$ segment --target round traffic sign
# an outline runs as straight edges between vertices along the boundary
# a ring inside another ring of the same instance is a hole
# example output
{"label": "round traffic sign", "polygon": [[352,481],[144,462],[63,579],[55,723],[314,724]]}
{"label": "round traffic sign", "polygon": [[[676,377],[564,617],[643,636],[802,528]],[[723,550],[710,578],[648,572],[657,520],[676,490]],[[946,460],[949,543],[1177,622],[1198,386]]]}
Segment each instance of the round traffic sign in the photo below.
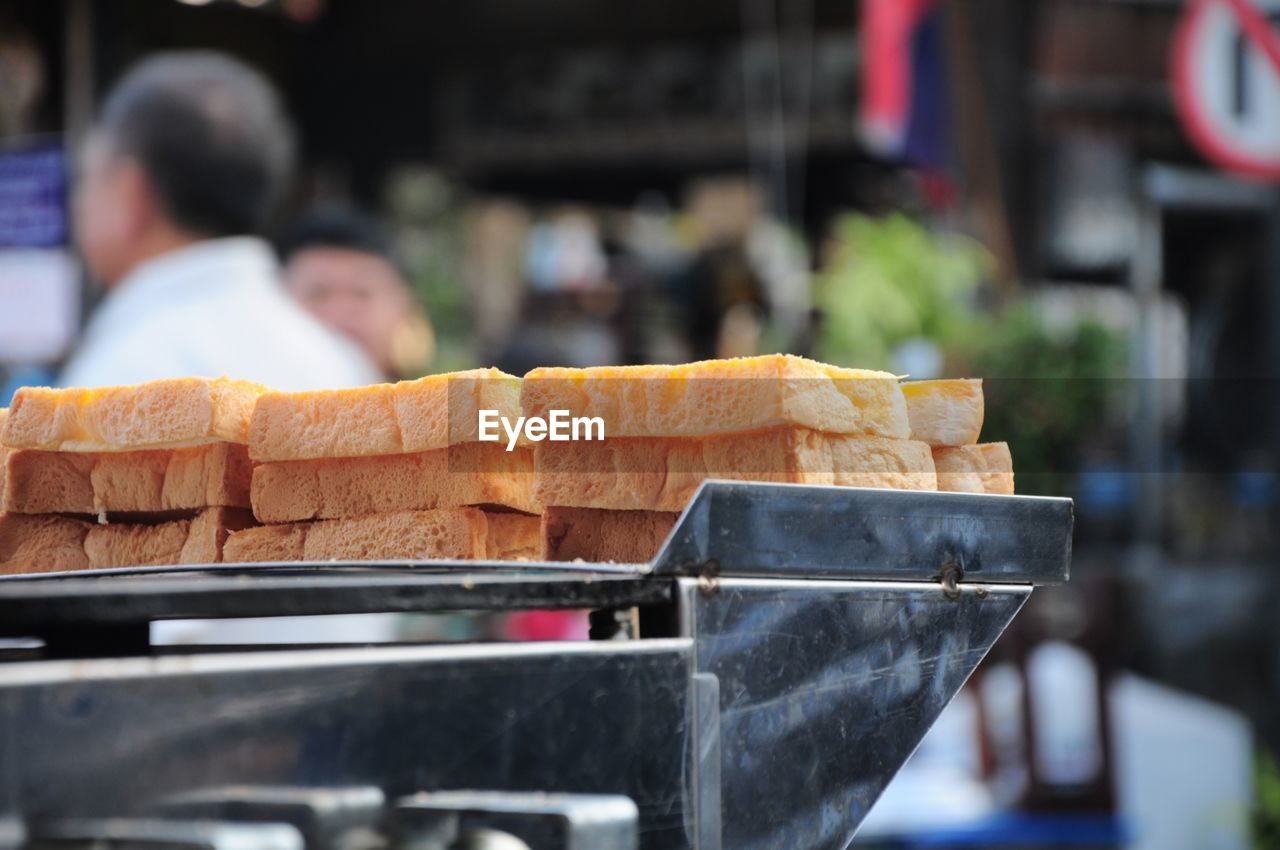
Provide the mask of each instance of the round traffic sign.
{"label": "round traffic sign", "polygon": [[1280,181],[1280,29],[1280,0],[1192,0],[1177,29],[1172,57],[1173,92],[1177,110],[1193,143],[1210,159],[1225,168],[1257,178]]}

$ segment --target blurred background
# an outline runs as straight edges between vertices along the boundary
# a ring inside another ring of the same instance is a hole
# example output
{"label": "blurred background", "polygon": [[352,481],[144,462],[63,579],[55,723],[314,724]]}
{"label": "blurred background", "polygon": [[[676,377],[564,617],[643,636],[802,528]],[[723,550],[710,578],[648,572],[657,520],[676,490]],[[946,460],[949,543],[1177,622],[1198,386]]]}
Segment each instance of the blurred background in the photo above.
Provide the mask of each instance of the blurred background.
{"label": "blurred background", "polygon": [[334,0],[7,0],[0,8],[0,378],[7,387],[53,380],[100,295],[77,258],[67,212],[77,150],[108,87],[134,62],[162,49],[213,48],[263,72],[279,88],[297,128],[301,164],[269,234],[282,239],[301,215],[327,207],[365,210],[384,228],[415,303],[415,335],[378,362],[391,378],[493,364],[517,375],[535,366],[659,362],[781,351],[919,377],[975,376],[987,378],[987,440],[1010,441],[1021,493],[1072,496],[1078,516],[1072,584],[1039,593],[873,811],[860,842],[883,847],[1280,848],[1280,485],[1280,68],[1279,3],[1262,0],[651,0],[639,5],[568,0],[470,0],[466,3]]}

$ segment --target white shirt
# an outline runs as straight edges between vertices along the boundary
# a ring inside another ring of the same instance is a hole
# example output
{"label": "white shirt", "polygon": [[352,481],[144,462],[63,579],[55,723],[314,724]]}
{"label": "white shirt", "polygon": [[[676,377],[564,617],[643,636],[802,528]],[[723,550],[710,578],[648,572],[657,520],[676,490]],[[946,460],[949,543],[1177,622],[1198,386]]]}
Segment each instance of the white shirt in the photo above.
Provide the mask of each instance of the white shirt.
{"label": "white shirt", "polygon": [[252,237],[232,237],[199,242],[144,262],[131,271],[107,297],[88,323],[81,345],[65,367],[59,383],[66,386],[96,386],[138,383],[158,378],[189,376],[214,377],[222,375],[258,382],[274,389],[293,391],[363,385],[384,380],[372,362],[354,344],[323,326],[289,298],[281,286],[276,258],[267,243]]}

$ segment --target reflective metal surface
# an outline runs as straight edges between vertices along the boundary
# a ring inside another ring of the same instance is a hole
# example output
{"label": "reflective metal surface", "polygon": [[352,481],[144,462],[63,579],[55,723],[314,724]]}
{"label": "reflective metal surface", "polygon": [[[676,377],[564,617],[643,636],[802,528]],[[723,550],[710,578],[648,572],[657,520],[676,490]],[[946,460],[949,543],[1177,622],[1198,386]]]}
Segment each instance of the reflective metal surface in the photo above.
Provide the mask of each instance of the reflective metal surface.
{"label": "reflective metal surface", "polygon": [[726,575],[772,577],[817,577],[902,580],[937,580],[944,564],[957,563],[968,579],[981,582],[1055,584],[1068,579],[1073,518],[1070,499],[709,481],[702,486],[652,566],[658,574],[702,573],[714,568]]}
{"label": "reflective metal surface", "polygon": [[112,576],[85,575],[0,582],[0,636],[45,636],[68,631],[83,632],[98,626],[114,628],[165,619],[281,616],[384,612],[540,608],[606,608],[663,603],[670,600],[670,582],[648,581],[639,576],[515,568],[508,562],[502,570],[484,570],[465,563],[449,566],[447,572],[408,567],[356,571],[340,568],[266,572],[209,570],[180,574]]}
{"label": "reflective metal surface", "polygon": [[34,825],[26,850],[304,850],[303,838],[293,826],[274,823],[249,825],[211,821],[193,821],[143,820],[115,818],[100,820],[81,819],[50,822]]}
{"label": "reflective metal surface", "polygon": [[448,843],[466,839],[469,820],[480,820],[484,830],[499,830],[538,850],[637,850],[637,808],[629,798],[611,795],[555,794],[462,791],[421,794],[399,801],[394,812],[393,843],[398,848],[420,848],[435,841],[441,850],[448,850]]}
{"label": "reflective metal surface", "polygon": [[153,809],[158,816],[175,819],[260,823],[283,823],[294,827],[302,837],[308,850],[356,850],[372,843],[367,839],[379,827],[384,814],[385,797],[381,789],[375,786],[337,787],[338,788],[234,785],[183,792],[160,799]]}
{"label": "reflective metal surface", "polygon": [[720,696],[722,846],[733,850],[846,847],[872,804],[1028,597],[1030,588],[968,586],[952,601],[935,584],[727,579],[712,586],[685,578],[680,584],[683,629],[695,639],[697,671],[717,677]]}
{"label": "reflective metal surface", "polygon": [[29,820],[155,816],[157,802],[177,793],[230,785],[299,786],[374,785],[390,799],[426,791],[470,788],[626,795],[638,806],[642,848],[691,848],[686,836],[689,735],[691,643],[685,639],[620,642],[394,648],[0,664],[0,798]]}
{"label": "reflective metal surface", "polygon": [[[0,581],[0,634],[38,636],[45,644],[0,662],[0,850],[10,850],[38,825],[166,818],[289,824],[312,850],[427,850],[427,825],[441,826],[430,840],[460,846],[531,846],[520,829],[551,825],[543,840],[564,843],[588,825],[571,798],[550,802],[537,794],[616,795],[634,803],[639,848],[734,850],[845,848],[875,799],[1038,584],[1065,581],[1070,557],[1071,505],[1067,500],[707,482],[652,565],[433,563],[155,569]],[[394,611],[565,608],[594,608],[595,641],[552,644],[472,644],[163,655],[146,637],[151,620]],[[405,804],[417,827],[389,829],[384,803],[424,792],[431,805]],[[508,817],[509,829],[476,819]]]}

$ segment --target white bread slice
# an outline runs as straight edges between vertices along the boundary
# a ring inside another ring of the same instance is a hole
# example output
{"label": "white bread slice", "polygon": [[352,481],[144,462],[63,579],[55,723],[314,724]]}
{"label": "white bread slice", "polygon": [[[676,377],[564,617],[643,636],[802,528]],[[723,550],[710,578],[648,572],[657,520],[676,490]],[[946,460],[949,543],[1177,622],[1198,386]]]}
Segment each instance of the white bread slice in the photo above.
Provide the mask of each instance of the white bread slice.
{"label": "white bread slice", "polygon": [[570,415],[603,418],[605,437],[695,437],[756,430],[791,424],[834,433],[862,434],[905,439],[911,435],[905,402],[897,377],[883,372],[841,368],[790,355],[765,355],[756,357],[706,361],[676,366],[599,367],[586,369],[540,368],[527,373],[520,394],[523,415],[548,417],[550,410],[565,410]]}
{"label": "white bread slice", "polygon": [[979,445],[938,448],[932,449],[937,473],[939,490],[955,492],[988,493],[1010,495],[1014,493],[1014,479],[1011,456],[1006,443],[991,443]]}
{"label": "white bread slice", "polygon": [[225,563],[264,563],[303,560],[306,532],[310,523],[268,525],[250,528],[232,533],[224,544],[223,557]]}
{"label": "white bread slice", "polygon": [[136,523],[93,524],[83,542],[90,568],[207,564],[220,562],[224,543],[231,532],[250,527],[255,524],[250,513],[242,509],[216,507],[202,510],[194,518],[175,520],[152,525]]}
{"label": "white bread slice", "polygon": [[71,571],[88,569],[90,565],[84,546],[85,539],[92,526],[88,522],[56,516],[0,513],[0,574]]}
{"label": "white bread slice", "polygon": [[591,562],[647,563],[655,556],[674,526],[680,514],[676,512],[665,512],[562,507],[547,507],[542,514],[542,559],[552,561],[567,561],[580,560]]}
{"label": "white bread slice", "polygon": [[981,443],[975,447],[982,453],[985,464],[985,471],[982,475],[984,492],[1003,495],[1014,495],[1015,489],[1013,463],[1009,447],[1006,442]]}
{"label": "white bread slice", "polygon": [[9,447],[64,451],[114,452],[154,448],[178,448],[221,442],[247,443],[249,419],[256,400],[267,388],[252,383],[224,378],[191,378],[164,379],[137,385],[100,388],[65,388],[25,387],[18,389],[0,435],[0,442]]}
{"label": "white bread slice", "polygon": [[251,528],[232,535],[224,551],[225,561],[245,563],[284,560],[397,560],[533,558],[540,549],[540,516],[488,511],[467,507],[422,511],[407,511],[352,518]]}
{"label": "white bread slice", "polygon": [[67,513],[95,515],[142,513],[157,514],[196,510],[212,506],[249,507],[249,490],[252,471],[245,444],[216,443],[192,448],[106,453],[58,452],[24,449],[12,450],[8,456],[8,486],[0,490],[0,509],[18,513]]}
{"label": "white bread slice", "polygon": [[[0,498],[5,493],[7,470],[7,458],[9,450],[0,442]],[[0,434],[3,433],[4,424],[8,413],[8,408],[0,408]],[[4,511],[1,506],[0,511]]]}
{"label": "white bread slice", "polygon": [[478,439],[478,410],[491,408],[514,421],[519,414],[519,379],[495,369],[480,369],[425,377],[417,380],[348,389],[293,393],[271,392],[262,395],[254,409],[250,433],[250,456],[259,462],[382,455],[430,451]]}
{"label": "white bread slice", "polygon": [[485,558],[489,560],[536,560],[540,558],[542,549],[541,516],[514,512],[483,511],[486,521],[486,547]]}
{"label": "white bread slice", "polygon": [[536,514],[540,509],[533,497],[533,458],[531,449],[517,446],[511,453],[498,443],[466,443],[419,453],[351,458],[269,462],[258,465],[253,473],[252,502],[256,516],[264,524],[362,516],[367,514],[492,504]]}
{"label": "white bread slice", "polygon": [[863,436],[829,434],[798,427],[782,427],[765,431],[700,438],[620,438],[591,442],[540,442],[535,448],[535,498],[543,505],[671,512],[683,510],[701,482],[709,478],[809,484],[924,490],[936,490],[933,459],[928,446],[918,442]]}
{"label": "white bread slice", "polygon": [[141,566],[215,563],[220,560],[223,544],[230,532],[254,524],[248,511],[228,508],[209,508],[190,518],[154,524],[122,523],[104,525],[53,515],[0,514],[0,574],[59,571]]}
{"label": "white bread slice", "polygon": [[948,379],[904,382],[902,388],[906,401],[911,430],[911,438],[935,446],[961,446],[976,444],[981,432],[984,416],[984,397],[982,379]]}

